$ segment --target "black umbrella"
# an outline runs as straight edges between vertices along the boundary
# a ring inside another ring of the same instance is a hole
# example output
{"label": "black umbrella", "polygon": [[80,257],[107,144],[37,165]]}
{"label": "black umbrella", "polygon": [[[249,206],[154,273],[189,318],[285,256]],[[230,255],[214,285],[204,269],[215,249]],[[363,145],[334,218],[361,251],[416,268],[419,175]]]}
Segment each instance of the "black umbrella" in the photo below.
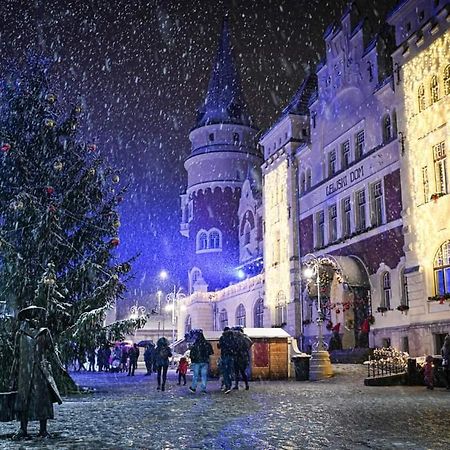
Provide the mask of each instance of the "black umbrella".
{"label": "black umbrella", "polygon": [[154,346],[154,344],[152,340],[144,340],[140,341],[137,345],[140,347],[148,347],[146,346],[150,345]]}

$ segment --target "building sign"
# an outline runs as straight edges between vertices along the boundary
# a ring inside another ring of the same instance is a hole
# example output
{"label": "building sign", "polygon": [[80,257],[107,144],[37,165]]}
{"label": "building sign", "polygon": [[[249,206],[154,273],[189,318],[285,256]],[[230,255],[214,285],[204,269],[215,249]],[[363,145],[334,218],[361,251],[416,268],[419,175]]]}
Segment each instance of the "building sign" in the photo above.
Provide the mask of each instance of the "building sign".
{"label": "building sign", "polygon": [[364,177],[364,167],[360,166],[340,177],[331,183],[327,185],[326,190],[326,196],[332,195],[334,193],[350,185]]}

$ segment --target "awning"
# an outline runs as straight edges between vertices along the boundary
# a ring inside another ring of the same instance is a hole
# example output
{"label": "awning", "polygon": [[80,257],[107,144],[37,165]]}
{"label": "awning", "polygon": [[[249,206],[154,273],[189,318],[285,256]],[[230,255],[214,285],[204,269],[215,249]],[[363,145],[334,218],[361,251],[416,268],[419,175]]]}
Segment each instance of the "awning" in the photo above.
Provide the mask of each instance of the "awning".
{"label": "awning", "polygon": [[348,256],[333,256],[340,270],[344,280],[344,282],[353,287],[363,287],[370,288],[370,285],[367,272],[363,265],[360,261],[355,258]]}

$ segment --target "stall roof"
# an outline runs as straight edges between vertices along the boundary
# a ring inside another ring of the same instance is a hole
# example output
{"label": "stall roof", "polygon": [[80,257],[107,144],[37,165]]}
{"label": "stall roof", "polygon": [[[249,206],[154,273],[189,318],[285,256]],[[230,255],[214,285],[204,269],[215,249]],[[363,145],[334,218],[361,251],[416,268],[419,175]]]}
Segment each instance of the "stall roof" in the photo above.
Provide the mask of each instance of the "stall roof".
{"label": "stall roof", "polygon": [[[291,336],[284,329],[280,328],[244,328],[244,333],[251,338],[290,338]],[[204,331],[204,335],[206,339],[211,340],[218,340],[222,334],[222,331]]]}

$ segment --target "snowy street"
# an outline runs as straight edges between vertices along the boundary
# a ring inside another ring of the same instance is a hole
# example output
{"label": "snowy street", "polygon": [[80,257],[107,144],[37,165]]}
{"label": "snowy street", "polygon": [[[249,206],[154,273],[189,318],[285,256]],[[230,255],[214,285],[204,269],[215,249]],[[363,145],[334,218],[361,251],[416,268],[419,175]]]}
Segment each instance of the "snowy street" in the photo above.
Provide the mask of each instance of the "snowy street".
{"label": "snowy street", "polygon": [[[67,398],[62,406],[56,408],[56,420],[50,422],[49,431],[53,433],[53,438],[46,441],[32,440],[15,443],[8,439],[18,426],[14,423],[0,424],[0,449],[39,448],[62,449],[225,449],[237,448],[246,449],[394,449],[450,449],[450,436],[444,432],[450,416],[450,392],[440,389],[428,391],[423,387],[364,387],[363,382],[365,371],[362,366],[346,365],[335,365],[336,377],[316,383],[289,381],[251,382],[249,391],[241,390],[225,395],[220,391],[218,380],[210,381],[207,395],[189,393],[187,388],[191,379],[189,374],[187,386],[177,386],[174,370],[169,372],[167,392],[157,392],[155,374],[146,378],[141,370],[135,377],[128,377],[124,374],[74,374],[79,384],[96,388],[96,393]],[[29,431],[36,436],[38,425],[32,424]]]}

